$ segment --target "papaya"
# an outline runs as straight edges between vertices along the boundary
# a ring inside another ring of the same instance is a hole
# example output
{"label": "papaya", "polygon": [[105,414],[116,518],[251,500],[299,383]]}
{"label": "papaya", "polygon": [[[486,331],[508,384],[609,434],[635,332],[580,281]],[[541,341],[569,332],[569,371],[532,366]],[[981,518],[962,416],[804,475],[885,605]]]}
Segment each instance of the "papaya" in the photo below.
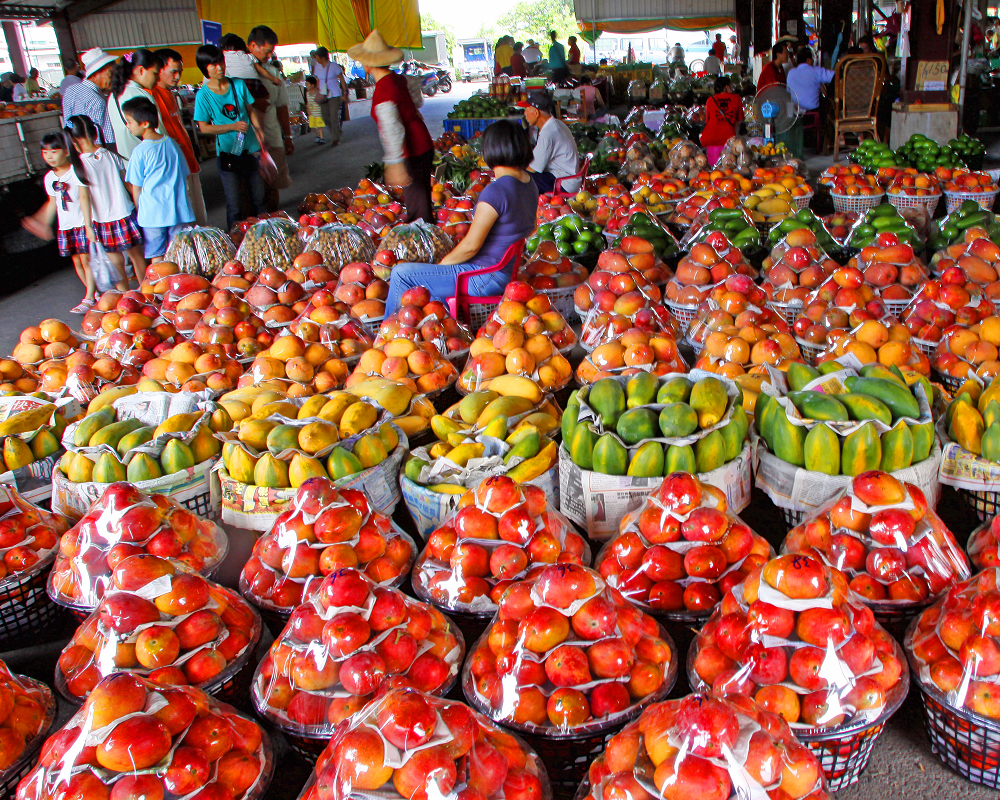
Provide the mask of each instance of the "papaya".
{"label": "papaya", "polygon": [[16,436],[7,436],[4,440],[2,449],[4,461],[8,470],[16,470],[33,463],[34,459],[31,449],[23,440]]}
{"label": "papaya", "polygon": [[887,425],[891,425],[892,415],[888,407],[878,399],[869,395],[853,393],[844,393],[836,397],[847,409],[848,415],[851,420],[862,421],[876,419]]}
{"label": "papaya", "polygon": [[360,398],[347,392],[331,393],[329,401],[320,409],[318,414],[319,418],[337,425],[339,425],[346,410],[350,406],[361,402]]}
{"label": "papaya", "polygon": [[659,414],[658,422],[660,431],[665,438],[680,438],[688,436],[698,430],[698,416],[696,411],[688,404],[681,402],[667,404]]}
{"label": "papaya", "polygon": [[488,389],[473,392],[463,398],[459,404],[459,415],[463,421],[469,424],[476,423],[486,406],[492,401],[499,397],[498,393]]}
{"label": "papaya", "polygon": [[420,474],[423,468],[428,465],[428,462],[415,456],[410,456],[407,460],[404,469],[404,474],[406,478],[414,482],[418,482]]}
{"label": "papaya", "polygon": [[[58,466],[59,470],[68,477],[70,468],[76,454],[72,451],[66,451],[60,459]],[[6,469],[4,464],[2,468],[5,473]],[[2,461],[2,454],[0,454],[0,461]]]}
{"label": "papaya", "polygon": [[656,400],[656,404],[667,404],[680,402],[687,403],[690,397],[693,384],[688,378],[682,377],[676,377],[665,382],[657,391]]}
{"label": "papaya", "polygon": [[374,426],[378,418],[378,412],[374,406],[367,403],[356,403],[346,409],[341,419],[339,429],[340,437],[344,438],[361,433]]}
{"label": "papaya", "polygon": [[[338,430],[333,424],[322,420],[318,420],[307,424],[298,430],[296,439],[298,448],[311,455],[315,454],[344,438],[338,435]],[[341,425],[341,434],[343,431],[344,421]],[[351,408],[363,406],[360,404]],[[349,408],[347,413],[351,413]]]}
{"label": "papaya", "polygon": [[831,475],[836,475],[840,473],[840,443],[838,435],[826,425],[816,424],[806,435],[803,447],[805,469]]}
{"label": "papaya", "polygon": [[628,410],[651,404],[655,401],[658,387],[658,378],[650,372],[641,371],[631,378],[626,385],[626,403]]}
{"label": "papaya", "polygon": [[632,446],[656,436],[659,432],[658,417],[654,410],[646,408],[636,408],[627,411],[620,416],[615,429],[619,436],[627,446]]}
{"label": "papaya", "polygon": [[353,453],[357,458],[363,469],[365,469],[376,466],[386,459],[388,455],[384,444],[377,434],[365,434],[356,441],[353,448]]}
{"label": "papaya", "polygon": [[483,457],[485,446],[477,442],[470,441],[462,444],[452,450],[446,454],[447,458],[461,467],[465,467],[471,459]]}
{"label": "papaya", "polygon": [[815,368],[802,363],[792,361],[789,366],[786,377],[790,390],[795,391],[802,391],[808,383],[821,376],[820,372]]}
{"label": "papaya", "polygon": [[335,480],[349,476],[363,471],[364,467],[360,460],[352,453],[341,447],[335,447],[328,456],[327,461],[327,469],[331,478]]}
{"label": "papaya", "polygon": [[562,441],[568,444],[572,439],[573,432],[578,422],[580,408],[579,403],[573,402],[575,398],[572,395],[562,415],[561,424]]}
{"label": "papaya", "polygon": [[171,439],[167,443],[160,455],[160,463],[164,474],[173,474],[192,467],[197,463],[190,447],[179,439]]}
{"label": "papaya", "polygon": [[387,454],[391,454],[395,450],[399,443],[399,437],[393,425],[387,422],[380,426],[378,430],[378,435],[385,449]]}
{"label": "papaya", "polygon": [[230,451],[229,459],[224,461],[227,470],[232,478],[237,481],[247,484],[254,484],[254,469],[257,461],[257,457],[250,455],[244,448],[235,444]]}
{"label": "papaya", "polygon": [[40,429],[36,434],[31,441],[30,447],[35,460],[40,460],[48,457],[56,452],[60,449],[60,444],[57,438],[51,431],[44,429]]}
{"label": "papaya", "polygon": [[985,429],[981,442],[981,456],[986,459],[995,462],[1000,461],[1000,421],[994,422]]}
{"label": "papaya", "polygon": [[814,391],[789,392],[787,396],[803,418],[820,421],[848,421],[848,409],[834,397]]}
{"label": "papaya", "polygon": [[103,452],[99,456],[95,462],[92,474],[92,481],[99,483],[113,483],[126,480],[126,468],[114,454]]}
{"label": "papaya", "polygon": [[987,404],[985,409],[982,413],[985,428],[989,428],[994,422],[1000,421],[1000,403],[995,399],[991,399]]}
{"label": "papaya", "polygon": [[909,426],[913,442],[913,452],[912,463],[916,464],[928,458],[933,448],[936,436],[933,422],[929,422]]}
{"label": "papaya", "polygon": [[697,412],[699,427],[706,430],[719,422],[724,415],[728,404],[728,398],[725,385],[718,378],[708,377],[699,380],[692,388],[688,404]]}
{"label": "papaya", "polygon": [[694,443],[694,451],[698,474],[709,472],[723,465],[726,460],[726,445],[725,440],[720,430],[714,430]]}
{"label": "papaya", "polygon": [[829,361],[817,365],[817,369],[820,375],[828,375],[840,371],[845,367],[834,360]]}
{"label": "papaya", "polygon": [[663,474],[664,460],[663,446],[660,442],[650,441],[640,446],[633,455],[628,467],[627,475],[634,477],[658,477]]}
{"label": "papaya", "polygon": [[152,440],[155,426],[145,426],[136,429],[127,434],[120,439],[116,448],[119,456],[123,457],[133,449]]}
{"label": "papaya", "polygon": [[666,476],[674,472],[687,472],[693,474],[697,473],[697,463],[693,447],[689,445],[671,445],[666,448],[663,476]]}
{"label": "papaya", "polygon": [[954,409],[948,429],[948,436],[965,449],[977,455],[981,454],[981,441],[984,430],[983,418],[976,409],[970,403],[955,403]]}
{"label": "papaya", "polygon": [[913,438],[909,428],[905,421],[901,420],[888,431],[880,435],[881,455],[880,469],[885,472],[893,472],[910,466],[913,458]]}
{"label": "papaya", "polygon": [[61,438],[68,424],[66,419],[61,412],[57,411],[53,416],[53,421],[51,427],[51,431],[57,440],[61,442]]}
{"label": "papaya", "polygon": [[845,385],[850,392],[865,394],[876,398],[888,407],[894,420],[903,417],[918,419],[920,415],[919,404],[908,387],[904,385],[900,386],[897,381],[884,378],[848,377],[845,381]]}
{"label": "papaya", "polygon": [[976,406],[970,395],[966,393],[960,393],[954,397],[953,401],[948,406],[946,410],[945,419],[946,426],[950,426],[953,417],[956,409],[959,404],[971,405],[974,409]]}
{"label": "papaya", "polygon": [[626,475],[628,463],[628,454],[626,449],[611,433],[604,433],[598,440],[594,447],[593,456],[593,470],[602,474],[615,475]]}
{"label": "papaya", "polygon": [[241,401],[222,398],[219,402],[222,407],[233,422],[233,425],[230,429],[237,423],[247,418],[251,415],[252,411],[249,405]]}
{"label": "papaya", "polygon": [[430,446],[428,452],[432,459],[436,459],[449,454],[453,448],[448,444],[444,442],[436,442]]}
{"label": "papaya", "polygon": [[174,433],[190,431],[201,417],[202,411],[191,412],[173,415],[162,422],[158,425],[154,434],[154,439],[165,433]]}
{"label": "papaya", "polygon": [[[238,434],[240,441],[244,443],[258,451],[266,450],[267,438],[271,430],[278,426],[279,422],[269,419],[248,419],[240,423]],[[154,439],[158,434],[154,432]]]}
{"label": "papaya", "polygon": [[796,466],[804,467],[804,443],[808,430],[803,426],[793,424],[788,418],[784,410],[779,404],[775,403],[777,410],[772,413],[770,422],[773,439],[772,453],[780,459]]}
{"label": "papaya", "polygon": [[595,446],[598,440],[598,434],[594,427],[588,422],[581,422],[574,428],[573,437],[568,446],[570,457],[574,464],[585,470],[592,470]]}
{"label": "papaya", "polygon": [[[970,398],[982,414],[990,401],[995,400],[1000,401],[1000,382],[995,377],[990,383],[990,385],[977,396],[970,395]],[[973,391],[979,388],[974,382],[968,382],[959,390],[959,395],[968,391]]]}
{"label": "papaya", "polygon": [[757,433],[763,438],[770,448],[770,439],[765,430],[764,422],[767,409],[774,401],[773,396],[764,392],[758,394],[754,407],[754,422]]}
{"label": "papaya", "polygon": [[[92,481],[94,462],[82,453],[75,453],[67,471],[65,473],[67,478],[71,481],[77,483],[86,483]],[[134,479],[127,475],[129,481]]]}
{"label": "papaya", "polygon": [[254,485],[272,488],[286,488],[290,487],[288,472],[288,464],[278,459],[272,453],[268,452],[263,454],[254,467],[253,480]]}
{"label": "papaya", "polygon": [[304,420],[316,417],[329,400],[324,394],[309,396],[299,409],[295,419]]}
{"label": "papaya", "polygon": [[307,480],[316,477],[328,477],[327,472],[320,461],[313,457],[296,453],[288,466],[288,480],[291,488],[297,488]]}
{"label": "papaya", "polygon": [[875,378],[893,381],[902,387],[908,387],[905,379],[897,368],[889,368],[881,364],[875,363],[863,365],[859,372],[860,376],[866,378]]}
{"label": "papaya", "polygon": [[300,428],[296,426],[288,424],[279,424],[268,432],[266,439],[266,448],[269,453],[275,456],[279,455],[287,449],[299,449],[298,437]]}
{"label": "papaya", "polygon": [[213,434],[211,427],[208,425],[203,425],[189,444],[193,456],[197,465],[218,455],[221,450],[221,443]]}
{"label": "papaya", "polygon": [[96,431],[94,435],[90,438],[89,446],[94,447],[105,445],[115,448],[123,436],[142,427],[141,421],[133,418],[109,424]]}
{"label": "papaya", "polygon": [[741,406],[736,408],[743,414],[743,421],[739,420],[734,412],[733,418],[729,423],[719,430],[725,444],[726,461],[729,461],[737,457],[741,451],[747,434],[746,419],[746,415]]}
{"label": "papaya", "polygon": [[540,451],[537,455],[520,463],[509,471],[506,475],[516,482],[524,482],[533,480],[554,467],[558,457],[558,449],[555,442],[549,441]]}
{"label": "papaya", "polygon": [[113,406],[107,405],[85,417],[76,427],[73,434],[73,442],[75,446],[80,447],[88,446],[90,440],[97,431],[115,421],[116,412]]}
{"label": "papaya", "polygon": [[162,477],[162,470],[160,464],[151,456],[145,453],[138,453],[133,456],[129,462],[126,472],[126,477],[129,482],[138,482],[156,479]]}
{"label": "papaya", "polygon": [[627,409],[625,394],[620,383],[612,378],[603,378],[591,386],[587,401],[590,406],[600,417],[605,430],[614,430],[620,417]]}
{"label": "papaya", "polygon": [[517,424],[517,428],[527,425],[532,425],[538,429],[541,434],[546,435],[559,428],[560,424],[559,420],[550,413],[542,412],[534,412],[521,419]]}
{"label": "papaya", "polygon": [[873,424],[864,424],[857,430],[849,434],[844,438],[841,454],[841,474],[853,477],[863,472],[878,469],[881,463],[881,444]]}

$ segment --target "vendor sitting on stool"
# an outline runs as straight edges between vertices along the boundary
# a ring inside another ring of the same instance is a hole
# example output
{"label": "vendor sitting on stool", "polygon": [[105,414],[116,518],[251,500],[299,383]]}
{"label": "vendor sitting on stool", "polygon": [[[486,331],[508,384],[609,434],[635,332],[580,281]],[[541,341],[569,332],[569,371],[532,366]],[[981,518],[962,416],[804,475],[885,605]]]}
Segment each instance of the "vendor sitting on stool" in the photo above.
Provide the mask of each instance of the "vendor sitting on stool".
{"label": "vendor sitting on stool", "polygon": [[[454,294],[458,274],[497,265],[511,245],[526,238],[534,228],[539,193],[527,170],[532,154],[527,134],[521,126],[509,120],[499,120],[485,129],[482,141],[482,154],[487,165],[494,170],[496,179],[485,188],[479,196],[471,226],[461,242],[437,264],[411,263],[398,263],[393,267],[385,312],[387,316],[396,312],[403,294],[408,289],[420,286],[428,288],[434,300],[443,301]],[[482,297],[501,294],[511,279],[514,265],[510,264],[503,270],[471,277],[469,281],[469,293]]]}
{"label": "vendor sitting on stool", "polygon": [[714,83],[715,94],[706,102],[706,125],[700,137],[701,145],[705,147],[710,167],[714,166],[726,142],[737,133],[738,126],[744,119],[742,99],[730,90],[731,78],[727,75],[717,77]]}
{"label": "vendor sitting on stool", "polygon": [[[556,179],[574,175],[578,172],[578,152],[573,135],[565,124],[554,117],[554,104],[546,93],[537,92],[529,94],[528,99],[516,104],[524,110],[525,120],[539,131],[534,146],[534,155],[528,170],[540,193],[552,192]],[[562,190],[575,193],[579,188],[579,180],[563,181]]]}

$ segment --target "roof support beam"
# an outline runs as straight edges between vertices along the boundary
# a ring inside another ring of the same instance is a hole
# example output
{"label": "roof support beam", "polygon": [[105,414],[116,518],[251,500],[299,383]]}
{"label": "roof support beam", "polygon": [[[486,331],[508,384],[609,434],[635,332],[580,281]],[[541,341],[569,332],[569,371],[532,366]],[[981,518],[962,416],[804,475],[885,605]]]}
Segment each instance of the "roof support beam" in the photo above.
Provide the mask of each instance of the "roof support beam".
{"label": "roof support beam", "polygon": [[66,7],[65,11],[68,20],[71,24],[88,15],[112,5],[120,0],[80,0]]}
{"label": "roof support beam", "polygon": [[50,18],[55,10],[54,7],[22,5],[10,5],[2,4],[0,7],[0,20],[20,20],[25,21],[42,20],[46,20]]}

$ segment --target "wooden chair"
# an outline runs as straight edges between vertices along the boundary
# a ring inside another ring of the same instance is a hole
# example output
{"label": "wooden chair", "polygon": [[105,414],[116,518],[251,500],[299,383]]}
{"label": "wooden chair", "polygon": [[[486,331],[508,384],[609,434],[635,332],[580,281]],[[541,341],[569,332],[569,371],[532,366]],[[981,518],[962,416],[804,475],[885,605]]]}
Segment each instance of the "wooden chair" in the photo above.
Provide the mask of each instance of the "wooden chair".
{"label": "wooden chair", "polygon": [[840,136],[844,133],[860,134],[869,133],[876,141],[880,141],[877,129],[877,111],[886,73],[886,63],[879,54],[860,54],[843,57],[836,65],[834,87],[834,162],[838,160]]}

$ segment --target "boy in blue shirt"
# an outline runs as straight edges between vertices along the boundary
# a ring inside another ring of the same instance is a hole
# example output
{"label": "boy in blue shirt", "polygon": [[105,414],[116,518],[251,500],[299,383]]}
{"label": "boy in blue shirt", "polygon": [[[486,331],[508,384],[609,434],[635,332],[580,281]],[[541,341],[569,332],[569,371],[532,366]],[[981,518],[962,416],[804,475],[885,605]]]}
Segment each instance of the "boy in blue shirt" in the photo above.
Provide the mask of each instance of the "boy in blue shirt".
{"label": "boy in blue shirt", "polygon": [[137,211],[137,222],[143,232],[146,258],[152,261],[160,260],[165,253],[173,235],[184,226],[192,224],[195,218],[186,190],[187,164],[182,151],[172,139],[156,132],[159,122],[158,113],[155,104],[145,97],[135,97],[121,105],[128,131],[142,140],[134,149],[128,163],[125,179],[131,190]]}

